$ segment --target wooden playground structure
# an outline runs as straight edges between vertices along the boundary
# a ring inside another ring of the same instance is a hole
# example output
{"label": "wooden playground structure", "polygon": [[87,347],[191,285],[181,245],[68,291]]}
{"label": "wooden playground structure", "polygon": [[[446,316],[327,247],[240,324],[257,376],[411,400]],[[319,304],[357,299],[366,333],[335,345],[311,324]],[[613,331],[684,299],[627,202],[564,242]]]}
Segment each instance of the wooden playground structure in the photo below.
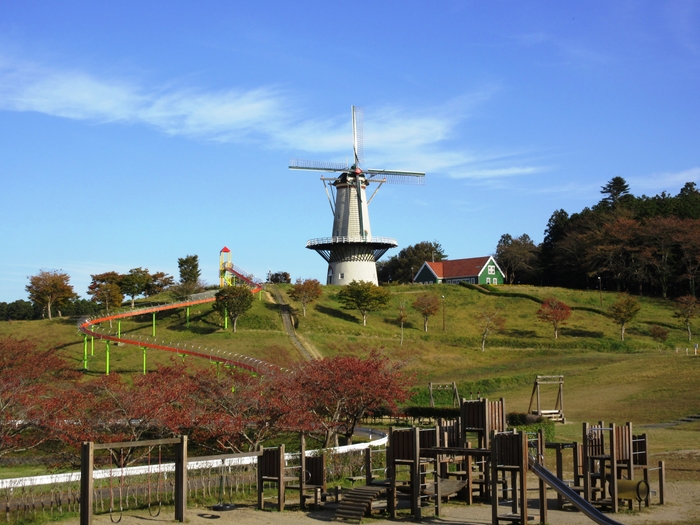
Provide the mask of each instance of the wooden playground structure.
{"label": "wooden playground structure", "polygon": [[[266,509],[266,499],[274,499],[273,508],[281,512],[287,504],[286,491],[298,491],[298,498],[294,505],[305,510],[310,501],[317,507],[335,508],[335,519],[358,523],[375,510],[384,510],[391,519],[397,519],[397,510],[409,508],[413,518],[419,521],[427,508],[433,516],[441,516],[443,502],[456,497],[471,505],[477,499],[491,504],[493,525],[505,522],[525,525],[534,519],[542,523],[547,523],[547,488],[556,490],[558,509],[570,504],[601,525],[615,525],[619,523],[601,510],[617,513],[623,501],[631,509],[635,502],[649,506],[652,493],[649,484],[652,471],[658,471],[658,503],[664,505],[665,470],[663,462],[653,468],[648,462],[648,443],[646,434],[634,434],[630,422],[624,425],[583,423],[581,443],[546,443],[542,429],[536,434],[506,430],[505,400],[460,400],[460,417],[453,420],[440,420],[431,428],[390,428],[385,450],[365,448],[364,474],[346,479],[363,483],[348,489],[337,488],[329,495],[326,477],[326,454],[307,453],[305,436],[300,434],[300,453],[286,455],[284,446],[261,449],[248,455],[257,457],[257,507]],[[94,502],[92,478],[94,450],[109,449],[111,453],[122,448],[174,445],[176,452],[174,488],[176,521],[185,521],[187,493],[187,437],[177,439],[105,444],[84,443],[82,452],[81,505],[81,525],[90,525]],[[545,466],[546,449],[554,451],[556,463],[555,473]],[[571,451],[571,468],[564,469],[564,455]],[[565,472],[573,474],[573,479],[565,479]],[[537,488],[530,487],[536,477]],[[538,495],[532,502],[532,490]]]}

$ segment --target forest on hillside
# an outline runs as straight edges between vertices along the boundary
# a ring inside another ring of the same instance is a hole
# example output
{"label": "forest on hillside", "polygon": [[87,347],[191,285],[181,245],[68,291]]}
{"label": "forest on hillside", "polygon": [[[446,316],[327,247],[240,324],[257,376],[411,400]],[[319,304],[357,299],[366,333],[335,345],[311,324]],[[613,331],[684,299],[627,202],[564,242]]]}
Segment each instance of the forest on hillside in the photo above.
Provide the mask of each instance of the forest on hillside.
{"label": "forest on hillside", "polygon": [[498,243],[495,255],[510,284],[530,284],[571,288],[622,291],[643,295],[674,296],[695,295],[697,278],[700,271],[700,194],[694,182],[687,182],[676,196],[663,192],[652,197],[644,195],[637,197],[631,194],[627,183],[622,177],[614,177],[600,190],[604,196],[598,203],[571,215],[563,209],[555,210],[547,223],[543,242],[537,246],[526,233],[516,237],[509,234],[502,235]]}

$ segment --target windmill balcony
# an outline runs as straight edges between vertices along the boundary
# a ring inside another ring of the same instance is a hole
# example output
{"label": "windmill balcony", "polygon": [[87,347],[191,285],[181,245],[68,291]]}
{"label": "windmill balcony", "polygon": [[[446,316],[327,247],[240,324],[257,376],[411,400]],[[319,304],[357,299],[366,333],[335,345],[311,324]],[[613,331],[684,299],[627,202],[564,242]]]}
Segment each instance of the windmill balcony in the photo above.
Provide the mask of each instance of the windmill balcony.
{"label": "windmill balcony", "polygon": [[385,237],[359,236],[348,237],[342,236],[337,236],[335,237],[328,237],[313,239],[307,241],[306,247],[311,248],[318,246],[334,244],[348,244],[352,243],[381,244],[385,245],[398,246],[397,240]]}

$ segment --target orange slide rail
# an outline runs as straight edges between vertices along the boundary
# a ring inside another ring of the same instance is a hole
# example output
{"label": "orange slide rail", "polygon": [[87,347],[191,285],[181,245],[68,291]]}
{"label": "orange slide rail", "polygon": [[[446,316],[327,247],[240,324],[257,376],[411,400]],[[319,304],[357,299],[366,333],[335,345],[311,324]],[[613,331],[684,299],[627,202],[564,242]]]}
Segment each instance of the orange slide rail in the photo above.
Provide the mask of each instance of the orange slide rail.
{"label": "orange slide rail", "polygon": [[[88,336],[108,341],[171,352],[181,355],[186,355],[208,359],[212,361],[235,366],[259,373],[266,373],[283,370],[280,367],[252,357],[239,354],[230,351],[193,345],[188,343],[177,343],[174,347],[172,342],[166,344],[165,340],[159,340],[155,337],[131,336],[116,335],[111,332],[105,332],[100,325],[107,321],[118,320],[146,314],[188,307],[215,301],[214,293],[208,292],[184,301],[136,309],[93,317],[82,318],[78,323],[79,331]],[[236,271],[237,276],[252,288],[250,292],[254,294],[263,291],[262,282]]]}

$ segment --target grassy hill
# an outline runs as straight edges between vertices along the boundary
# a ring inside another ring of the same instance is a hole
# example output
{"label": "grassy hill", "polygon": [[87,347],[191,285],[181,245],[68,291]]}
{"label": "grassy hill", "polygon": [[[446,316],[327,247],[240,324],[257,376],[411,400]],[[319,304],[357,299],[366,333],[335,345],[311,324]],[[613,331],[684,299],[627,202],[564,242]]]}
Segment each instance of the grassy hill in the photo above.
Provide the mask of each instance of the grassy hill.
{"label": "grassy hill", "polygon": [[[618,294],[603,292],[601,309],[598,291],[580,291],[552,288],[499,286],[491,295],[457,285],[391,286],[391,300],[386,309],[370,313],[366,326],[362,326],[360,313],[343,309],[337,299],[338,287],[326,286],[322,297],[307,309],[307,317],[301,317],[301,307],[287,296],[289,286],[278,286],[294,309],[298,333],[326,357],[348,353],[362,354],[379,348],[393,359],[403,362],[407,372],[413,374],[417,400],[424,399],[428,382],[456,382],[463,398],[478,394],[492,398],[506,397],[507,411],[527,411],[535,375],[565,375],[564,399],[566,416],[570,424],[557,426],[558,439],[580,440],[580,421],[631,421],[637,426],[671,421],[700,412],[700,356],[695,356],[682,326],[673,318],[673,302],[641,296],[642,310],[626,331],[626,341],[620,342],[619,327],[603,313],[616,299]],[[158,314],[157,338],[167,343],[185,342],[198,346],[232,351],[286,366],[302,358],[285,335],[278,308],[267,293],[261,301],[256,300],[250,312],[239,319],[237,334],[221,329],[221,320],[208,304],[193,308],[187,328],[184,310]],[[42,347],[56,346],[78,369],[82,367],[83,345],[74,320],[57,319],[0,323],[0,335],[36,339]],[[700,423],[689,423],[667,429],[648,429],[656,451],[696,449]],[[537,302],[528,298],[510,296],[515,292],[541,299],[553,295],[576,309],[556,341],[551,326],[536,320]],[[491,306],[500,308],[507,320],[504,331],[488,339],[485,353],[480,351],[480,331],[474,316],[480,309]],[[139,373],[141,368],[142,351],[130,346],[111,347],[111,370],[115,373]],[[422,317],[409,307],[418,294],[428,291],[444,298],[445,332],[442,309],[430,319],[428,333],[423,331]],[[122,333],[151,334],[151,315],[121,322]],[[95,355],[90,357],[90,375],[104,372],[104,343],[95,340]],[[652,339],[648,329],[656,323],[670,329],[669,341],[661,345]],[[404,328],[404,342],[400,345],[400,328],[396,320],[400,303],[406,304],[409,319]],[[153,349],[148,355],[149,368],[165,362],[173,356]],[[543,406],[553,408],[557,390],[543,390]],[[207,360],[188,358],[194,367],[212,366]]]}

